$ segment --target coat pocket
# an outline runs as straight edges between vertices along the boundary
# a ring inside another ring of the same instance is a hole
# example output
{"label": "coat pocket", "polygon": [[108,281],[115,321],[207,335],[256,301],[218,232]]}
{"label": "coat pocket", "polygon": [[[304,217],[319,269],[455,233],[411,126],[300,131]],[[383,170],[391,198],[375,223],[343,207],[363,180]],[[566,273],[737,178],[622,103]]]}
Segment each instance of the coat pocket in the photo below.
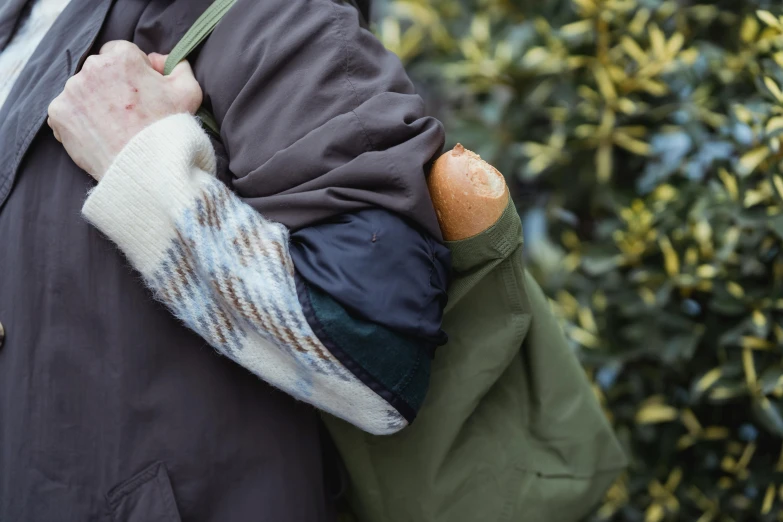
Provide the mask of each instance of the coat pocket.
{"label": "coat pocket", "polygon": [[156,462],[129,479],[114,488],[107,494],[107,498],[113,522],[181,522],[175,502],[172,488],[165,465],[160,462]]}

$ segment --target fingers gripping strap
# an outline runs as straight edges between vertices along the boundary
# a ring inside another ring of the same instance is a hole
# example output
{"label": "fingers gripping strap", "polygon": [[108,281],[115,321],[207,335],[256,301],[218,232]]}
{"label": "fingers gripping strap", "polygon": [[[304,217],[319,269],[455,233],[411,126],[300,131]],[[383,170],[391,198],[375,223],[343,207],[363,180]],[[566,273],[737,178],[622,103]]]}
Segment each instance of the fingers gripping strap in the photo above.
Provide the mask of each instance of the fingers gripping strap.
{"label": "fingers gripping strap", "polygon": [[[179,62],[185,59],[213,30],[222,17],[237,0],[215,0],[196,21],[171,51],[164,65],[164,75],[170,74]],[[201,106],[196,113],[205,129],[211,132],[216,136],[220,136],[218,124],[212,114]]]}
{"label": "fingers gripping strap", "polygon": [[170,74],[178,63],[184,59],[209,35],[220,20],[236,0],[215,0],[195,22],[170,53],[166,61],[164,69],[164,75]]}

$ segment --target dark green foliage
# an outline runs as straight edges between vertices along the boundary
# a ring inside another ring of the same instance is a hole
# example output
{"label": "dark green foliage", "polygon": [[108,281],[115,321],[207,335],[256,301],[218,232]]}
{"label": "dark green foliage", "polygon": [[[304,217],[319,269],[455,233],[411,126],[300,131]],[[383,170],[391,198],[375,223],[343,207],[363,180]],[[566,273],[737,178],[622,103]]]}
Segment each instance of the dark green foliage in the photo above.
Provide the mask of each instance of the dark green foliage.
{"label": "dark green foliage", "polygon": [[400,55],[432,107],[447,125],[449,144],[459,141],[494,164],[505,174],[525,221],[526,249],[531,269],[547,290],[633,463],[630,471],[611,490],[592,520],[783,521],[783,290],[783,188],[781,138],[783,132],[783,24],[778,3],[744,0],[699,3],[650,0],[503,1],[499,0],[409,0],[388,3],[375,28],[386,45]]}

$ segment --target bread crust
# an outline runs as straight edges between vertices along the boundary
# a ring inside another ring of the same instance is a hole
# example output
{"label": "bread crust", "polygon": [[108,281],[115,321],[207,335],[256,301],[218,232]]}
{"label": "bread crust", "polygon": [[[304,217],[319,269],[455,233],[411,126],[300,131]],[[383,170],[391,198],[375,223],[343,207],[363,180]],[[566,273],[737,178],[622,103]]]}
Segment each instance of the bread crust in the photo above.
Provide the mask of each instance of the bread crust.
{"label": "bread crust", "polygon": [[444,239],[450,241],[464,239],[478,234],[493,225],[500,217],[507,206],[509,194],[503,175],[479,156],[458,143],[453,149],[442,154],[433,165],[428,181],[430,193]]}

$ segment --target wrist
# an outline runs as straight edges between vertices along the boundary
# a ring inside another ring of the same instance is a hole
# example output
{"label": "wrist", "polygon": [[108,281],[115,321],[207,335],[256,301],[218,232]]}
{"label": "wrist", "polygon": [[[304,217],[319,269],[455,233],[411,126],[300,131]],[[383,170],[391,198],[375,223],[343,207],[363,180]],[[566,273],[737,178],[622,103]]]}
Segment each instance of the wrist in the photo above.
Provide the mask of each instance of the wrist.
{"label": "wrist", "polygon": [[83,216],[110,238],[119,244],[139,269],[144,268],[146,260],[158,257],[150,254],[166,244],[167,228],[172,225],[174,217],[181,214],[214,178],[215,160],[211,143],[193,116],[186,114],[180,114],[165,118],[151,125],[136,135],[116,157],[98,185],[91,191],[82,209]]}

